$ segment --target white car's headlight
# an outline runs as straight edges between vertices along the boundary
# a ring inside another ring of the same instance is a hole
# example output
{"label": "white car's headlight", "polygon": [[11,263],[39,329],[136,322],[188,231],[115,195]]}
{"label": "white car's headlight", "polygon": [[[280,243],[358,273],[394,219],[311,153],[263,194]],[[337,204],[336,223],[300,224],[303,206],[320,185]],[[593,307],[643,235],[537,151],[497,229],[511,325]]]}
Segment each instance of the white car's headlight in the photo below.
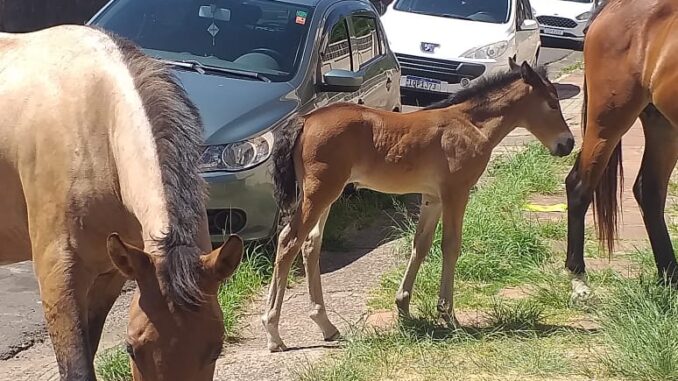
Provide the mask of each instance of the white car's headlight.
{"label": "white car's headlight", "polygon": [[205,172],[214,171],[227,171],[234,172],[246,170],[256,166],[260,164],[270,157],[274,141],[274,137],[272,132],[268,132],[262,135],[243,141],[222,145],[217,145],[205,147],[200,159],[199,166],[201,171]]}
{"label": "white car's headlight", "polygon": [[587,20],[591,17],[592,13],[589,11],[587,11],[575,17],[576,19],[580,21]]}
{"label": "white car's headlight", "polygon": [[494,59],[500,57],[507,51],[508,45],[508,41],[501,41],[496,43],[490,44],[479,48],[475,48],[466,52],[462,56],[463,58],[476,59]]}

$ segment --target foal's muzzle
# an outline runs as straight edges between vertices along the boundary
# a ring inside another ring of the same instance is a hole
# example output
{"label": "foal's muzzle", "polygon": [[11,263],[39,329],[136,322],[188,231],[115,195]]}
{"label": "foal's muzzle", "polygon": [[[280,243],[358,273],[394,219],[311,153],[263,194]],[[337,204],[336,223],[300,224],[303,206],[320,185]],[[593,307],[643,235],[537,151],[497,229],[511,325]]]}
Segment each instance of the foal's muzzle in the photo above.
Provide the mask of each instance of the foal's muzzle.
{"label": "foal's muzzle", "polygon": [[575,142],[573,136],[570,134],[562,134],[558,139],[555,149],[552,153],[557,156],[561,157],[569,155],[572,151],[574,147]]}

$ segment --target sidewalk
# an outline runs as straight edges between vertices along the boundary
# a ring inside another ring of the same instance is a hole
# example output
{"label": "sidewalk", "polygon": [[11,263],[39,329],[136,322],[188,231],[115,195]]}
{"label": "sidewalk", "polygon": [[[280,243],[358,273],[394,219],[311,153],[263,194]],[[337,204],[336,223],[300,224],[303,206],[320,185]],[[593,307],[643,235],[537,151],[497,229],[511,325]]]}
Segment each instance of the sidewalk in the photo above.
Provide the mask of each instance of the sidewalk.
{"label": "sidewalk", "polygon": [[[619,250],[633,250],[633,247],[647,241],[647,236],[639,208],[634,198],[632,188],[641,163],[644,146],[644,137],[641,122],[637,120],[629,131],[622,139],[622,153],[625,177],[622,201],[621,200],[622,212],[620,221],[619,232],[620,241]],[[583,72],[579,71],[562,77],[554,82],[559,91],[561,98],[567,97],[560,102],[563,114],[575,137],[577,151],[581,146],[582,141],[581,120],[581,111],[583,99]],[[502,144],[507,146],[522,145],[536,139],[528,132],[521,128],[511,133]],[[587,228],[593,229],[593,222],[592,207],[587,215]],[[564,195],[558,202],[567,202]]]}

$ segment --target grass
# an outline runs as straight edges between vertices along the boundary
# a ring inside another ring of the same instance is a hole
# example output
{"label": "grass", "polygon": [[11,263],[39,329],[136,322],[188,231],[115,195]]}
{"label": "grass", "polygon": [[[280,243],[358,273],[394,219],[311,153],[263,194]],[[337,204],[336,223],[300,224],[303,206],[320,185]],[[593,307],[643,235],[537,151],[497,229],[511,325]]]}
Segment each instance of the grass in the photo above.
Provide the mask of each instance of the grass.
{"label": "grass", "polygon": [[99,379],[106,381],[131,381],[132,377],[130,368],[129,357],[128,355],[122,346],[117,346],[98,354],[95,363],[96,372]]}
{"label": "grass", "polygon": [[581,60],[578,61],[565,67],[560,71],[560,75],[563,75],[572,73],[576,71],[584,70],[584,62]]}
{"label": "grass", "polygon": [[635,380],[662,380],[673,381],[678,380],[678,291],[658,284],[655,276],[643,276],[639,279],[621,282],[600,310],[603,342],[606,350],[601,356],[601,361],[612,375]]}
{"label": "grass", "polygon": [[351,247],[347,242],[350,236],[370,225],[381,215],[383,211],[392,208],[396,199],[395,197],[364,189],[361,189],[349,195],[344,196],[334,203],[326,224],[325,232],[323,238],[323,248],[330,250],[345,250]]}

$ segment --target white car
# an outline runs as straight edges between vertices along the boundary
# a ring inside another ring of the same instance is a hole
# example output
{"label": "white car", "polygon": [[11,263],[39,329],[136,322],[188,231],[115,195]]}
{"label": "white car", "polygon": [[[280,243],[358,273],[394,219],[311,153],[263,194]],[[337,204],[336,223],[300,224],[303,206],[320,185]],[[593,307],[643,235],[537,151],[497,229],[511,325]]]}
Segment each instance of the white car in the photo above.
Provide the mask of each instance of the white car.
{"label": "white car", "polygon": [[509,69],[508,58],[513,57],[519,63],[525,61],[536,65],[541,45],[538,23],[533,15],[529,0],[397,0],[391,3],[381,18],[390,47],[396,54],[402,70],[401,85],[402,92],[413,91],[433,93],[453,93],[469,86],[477,78]]}
{"label": "white car", "polygon": [[545,37],[570,40],[582,43],[584,39],[585,29],[592,14],[599,1],[597,0],[531,0],[532,6],[540,25],[541,35]]}

